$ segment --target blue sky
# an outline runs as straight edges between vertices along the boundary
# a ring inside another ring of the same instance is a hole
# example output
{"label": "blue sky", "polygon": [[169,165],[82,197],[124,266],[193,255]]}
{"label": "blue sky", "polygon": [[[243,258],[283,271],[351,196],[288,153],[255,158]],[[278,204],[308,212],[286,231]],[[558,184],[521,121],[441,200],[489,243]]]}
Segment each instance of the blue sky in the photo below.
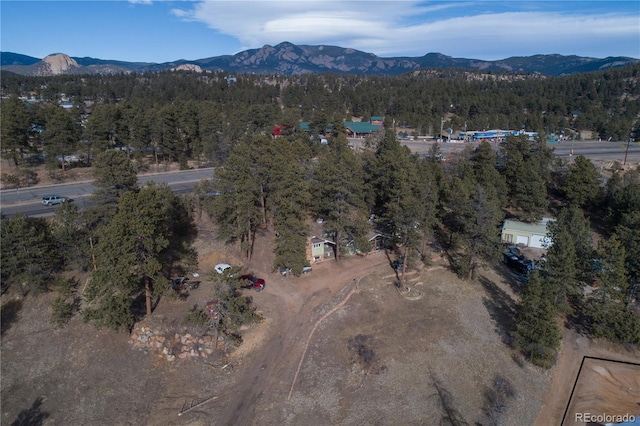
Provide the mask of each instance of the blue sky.
{"label": "blue sky", "polygon": [[62,1],[0,0],[0,50],[42,58],[51,53],[64,53],[74,57],[89,57],[135,62],[165,62],[181,59],[193,60],[236,53],[240,51],[288,41],[295,44],[330,45],[352,48],[385,57],[400,56],[420,56],[434,52],[456,57],[492,60],[515,56],[552,53],[593,57],[624,56],[640,58],[640,1],[525,1],[339,1],[335,0],[257,1],[218,0],[196,1],[118,0],[104,1],[84,0]]}

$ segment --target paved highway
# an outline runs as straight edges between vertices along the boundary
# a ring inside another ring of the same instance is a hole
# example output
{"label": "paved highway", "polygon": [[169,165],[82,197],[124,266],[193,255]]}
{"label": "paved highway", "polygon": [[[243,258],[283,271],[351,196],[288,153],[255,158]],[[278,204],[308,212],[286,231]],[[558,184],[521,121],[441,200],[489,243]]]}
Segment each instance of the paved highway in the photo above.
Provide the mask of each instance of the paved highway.
{"label": "paved highway", "polygon": [[[573,156],[582,155],[594,161],[603,161],[610,162],[617,161],[623,163],[627,146],[626,142],[586,141],[565,141],[548,145],[554,149],[555,156],[569,159],[573,148]],[[429,152],[434,142],[433,140],[419,140],[415,141],[401,141],[402,144],[410,148],[410,150],[421,155],[427,155]],[[445,157],[449,154],[461,151],[468,145],[477,146],[478,142],[470,142],[466,143],[458,142],[445,143],[439,143],[441,151]],[[640,164],[640,143],[630,143],[627,155],[627,164]],[[357,149],[361,146],[362,139],[349,139],[350,143]],[[499,145],[495,144],[493,146],[497,149]]]}
{"label": "paved highway", "polygon": [[[53,194],[71,198],[81,209],[91,204],[90,197],[95,188],[90,181],[80,182],[7,190],[0,191],[0,210],[3,215],[9,216],[19,212],[32,216],[46,216],[54,213],[57,208],[56,206],[45,206],[41,204],[41,199],[44,195]],[[179,193],[191,190],[195,184],[204,179],[210,179],[213,175],[213,168],[198,169],[155,174],[141,175],[137,181],[142,185],[151,180],[157,183],[167,183],[172,190]]]}
{"label": "paved highway", "polygon": [[[57,185],[32,187],[15,190],[6,190],[0,191],[0,212],[5,215],[10,215],[20,212],[32,216],[46,216],[54,213],[57,207],[49,207],[42,205],[40,201],[43,195],[54,194],[71,198],[82,208],[91,204],[90,196],[95,188],[90,182],[78,182]],[[617,161],[623,163],[628,146],[623,142],[582,141],[577,142],[565,141],[560,143],[549,144],[554,148],[555,155],[562,158],[570,159],[572,150],[574,156],[582,155],[594,161],[612,162]],[[174,191],[179,193],[191,190],[195,184],[204,179],[212,178],[213,168],[200,169],[145,175],[139,178],[140,186],[149,181],[154,181],[158,183],[167,183]],[[402,141],[403,145],[408,146],[412,151],[422,155],[428,154],[434,141]],[[630,143],[628,149],[626,163],[640,165],[640,143]],[[463,150],[468,143],[441,143],[440,147],[444,156]],[[362,139],[350,139],[350,143],[357,149],[361,146]],[[471,144],[477,147],[477,142]]]}

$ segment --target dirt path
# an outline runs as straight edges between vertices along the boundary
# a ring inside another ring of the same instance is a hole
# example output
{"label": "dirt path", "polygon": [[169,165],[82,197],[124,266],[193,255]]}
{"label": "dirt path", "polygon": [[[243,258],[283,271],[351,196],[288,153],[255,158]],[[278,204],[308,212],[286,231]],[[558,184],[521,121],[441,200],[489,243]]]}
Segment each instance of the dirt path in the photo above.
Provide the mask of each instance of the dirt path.
{"label": "dirt path", "polygon": [[387,262],[384,253],[378,252],[365,257],[344,260],[337,264],[332,261],[314,266],[314,271],[307,276],[297,279],[285,277],[276,280],[255,299],[259,307],[262,305],[260,299],[265,298],[264,306],[273,306],[273,310],[265,311],[265,316],[272,318],[261,347],[243,359],[244,365],[236,384],[220,402],[212,404],[218,410],[222,410],[221,420],[215,424],[226,425],[240,425],[257,424],[261,412],[287,406],[287,397],[294,379],[297,367],[304,351],[305,342],[319,318],[329,310],[328,305],[340,303],[345,298],[344,291],[349,290],[355,280],[366,275],[374,268]]}
{"label": "dirt path", "polygon": [[556,364],[553,370],[551,387],[543,404],[535,424],[535,426],[546,426],[560,423],[570,396],[572,387],[579,369],[582,358],[588,345],[587,339],[581,336],[574,331],[565,328],[563,334],[562,347]]}
{"label": "dirt path", "polygon": [[[582,360],[586,356],[617,360],[624,360],[637,363],[639,359],[630,353],[624,353],[619,350],[611,350],[596,343],[572,330],[564,328],[562,345],[558,360],[553,370],[551,387],[547,393],[534,426],[560,425],[572,392]],[[601,394],[601,403],[603,407],[610,401],[607,394]],[[564,424],[575,424],[569,412]],[[598,407],[592,407],[593,412],[607,412],[607,410],[598,410]]]}

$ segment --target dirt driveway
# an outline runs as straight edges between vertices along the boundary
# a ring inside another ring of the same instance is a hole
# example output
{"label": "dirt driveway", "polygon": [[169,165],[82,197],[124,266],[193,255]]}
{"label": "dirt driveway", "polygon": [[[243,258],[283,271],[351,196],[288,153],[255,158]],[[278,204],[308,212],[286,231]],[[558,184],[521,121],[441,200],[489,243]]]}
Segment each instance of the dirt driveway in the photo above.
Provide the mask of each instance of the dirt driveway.
{"label": "dirt driveway", "polygon": [[214,424],[227,425],[263,424],[265,412],[282,409],[282,404],[287,405],[288,395],[305,348],[305,344],[316,322],[322,315],[344,299],[345,294],[355,287],[355,282],[377,268],[389,263],[383,252],[377,252],[363,258],[348,259],[338,263],[331,261],[315,265],[311,273],[299,278],[281,276],[277,274],[270,275],[266,289],[255,295],[254,300],[267,320],[262,324],[246,333],[244,345],[231,356],[230,362],[241,362],[243,367],[237,369],[238,381],[208,407],[217,414]]}
{"label": "dirt driveway", "polygon": [[[393,284],[395,277],[384,252],[378,252],[365,257],[315,265],[312,273],[299,278],[268,275],[267,288],[253,297],[266,321],[244,332],[244,344],[224,362],[234,366],[226,376],[219,371],[210,371],[212,381],[222,378],[225,386],[213,386],[199,394],[189,393],[191,399],[202,400],[213,394],[215,398],[177,418],[175,404],[169,411],[163,406],[151,411],[148,424],[260,425],[395,424],[438,424],[444,410],[440,392],[462,419],[487,422],[491,409],[487,394],[492,392],[497,378],[516,390],[503,397],[498,413],[491,414],[508,424],[533,424],[549,380],[544,371],[516,362],[504,337],[514,302],[510,288],[500,276],[489,271],[482,284],[461,281],[443,265],[406,274],[410,292],[401,294]],[[263,275],[259,262],[246,266]]]}
{"label": "dirt driveway", "polygon": [[[272,243],[266,235],[245,267],[268,281],[264,292],[248,292],[266,320],[242,331],[244,343],[238,350],[221,358],[162,361],[150,354],[131,349],[128,334],[95,329],[76,318],[64,329],[54,329],[49,323],[51,295],[34,298],[16,308],[14,317],[2,324],[1,398],[3,424],[71,425],[75,424],[196,425],[406,425],[440,424],[453,419],[469,423],[517,425],[558,424],[555,396],[574,378],[561,357],[556,371],[543,371],[521,360],[510,346],[508,335],[513,328],[517,284],[496,270],[485,269],[476,282],[460,281],[438,258],[432,267],[406,273],[410,292],[400,292],[393,284],[395,277],[384,252],[313,265],[312,273],[295,279],[270,272]],[[153,318],[168,323],[177,322],[190,306],[207,302],[212,290],[206,281],[185,301],[163,299]],[[217,261],[239,262],[214,241],[216,235],[203,232],[199,246],[203,271],[209,271]],[[548,417],[538,417],[544,406]]]}

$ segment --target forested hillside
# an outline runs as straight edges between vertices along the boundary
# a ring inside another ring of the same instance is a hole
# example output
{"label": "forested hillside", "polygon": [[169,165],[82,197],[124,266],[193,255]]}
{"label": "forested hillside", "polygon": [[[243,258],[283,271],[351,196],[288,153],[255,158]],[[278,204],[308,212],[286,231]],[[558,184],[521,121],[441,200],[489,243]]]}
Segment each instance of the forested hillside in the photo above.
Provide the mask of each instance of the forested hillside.
{"label": "forested hillside", "polygon": [[[71,204],[59,209],[53,221],[15,216],[5,220],[2,227],[2,287],[7,291],[49,290],[60,270],[89,269],[97,263],[110,266],[95,273],[86,294],[85,319],[116,328],[129,328],[136,319],[131,300],[144,295],[149,316],[152,298],[164,292],[163,276],[187,269],[194,256],[188,246],[194,230],[186,212],[199,204],[215,221],[226,244],[235,244],[246,258],[251,258],[258,230],[275,235],[273,270],[284,267],[299,275],[304,267],[310,220],[322,219],[326,236],[336,245],[336,257],[368,251],[368,231],[380,232],[404,265],[430,261],[431,246],[441,248],[458,276],[474,280],[480,268],[497,264],[501,255],[499,226],[507,215],[532,223],[549,214],[559,218],[550,231],[554,241],[543,269],[529,277],[514,338],[519,348],[536,363],[549,366],[559,342],[556,318],[564,317],[595,335],[624,342],[640,344],[640,319],[635,311],[640,277],[640,180],[638,170],[623,170],[617,164],[605,186],[597,168],[583,156],[570,163],[556,161],[544,138],[508,137],[498,154],[487,142],[443,163],[437,143],[426,158],[416,156],[398,142],[393,125],[415,127],[420,134],[433,134],[444,116],[452,129],[523,128],[544,133],[590,129],[603,138],[628,139],[640,111],[640,66],[561,78],[519,77],[451,71],[429,71],[393,78],[325,75],[295,77],[238,76],[232,80],[223,75],[182,72],[136,75],[32,78],[2,74],[2,156],[21,168],[38,154],[45,154],[51,171],[71,166],[55,158],[84,153],[86,163],[94,166],[99,191],[95,194],[96,206],[80,211]],[[151,162],[177,162],[183,167],[206,165],[223,166],[189,198],[178,197],[162,186],[136,187],[134,170]],[[342,121],[354,117],[364,119],[384,115],[387,129],[369,138],[359,152],[350,149]],[[60,282],[59,314],[65,318],[74,313],[79,303],[68,285]],[[270,132],[279,123],[290,127],[290,135],[274,138]],[[594,245],[589,218],[597,219],[600,241]],[[330,127],[329,144],[320,144],[318,136]],[[311,136],[298,128],[299,120],[310,122]],[[59,101],[69,98],[72,108],[60,108]],[[403,266],[397,284],[403,286]]]}
{"label": "forested hillside", "polygon": [[[443,123],[454,131],[494,129],[534,130],[543,136],[550,134],[578,135],[582,131],[591,131],[597,139],[627,140],[640,112],[640,64],[619,69],[554,78],[532,75],[517,75],[448,70],[421,71],[398,77],[373,77],[326,74],[290,77],[241,75],[230,78],[222,74],[186,72],[175,72],[97,76],[26,77],[2,72],[3,132],[17,132],[19,137],[3,138],[3,157],[12,158],[17,151],[42,150],[58,155],[79,151],[88,153],[110,147],[133,147],[137,153],[153,150],[164,160],[218,162],[227,156],[230,148],[241,136],[270,133],[275,125],[285,124],[294,129],[299,121],[309,122],[313,135],[325,130],[328,123],[355,118],[367,121],[372,116],[384,116],[388,125],[413,129],[419,135],[437,135]],[[70,121],[68,142],[55,143],[44,133],[33,133],[34,129],[50,131],[61,121]],[[48,105],[58,105],[64,98],[74,105],[63,113]],[[14,95],[31,100],[27,105],[6,98]]]}

